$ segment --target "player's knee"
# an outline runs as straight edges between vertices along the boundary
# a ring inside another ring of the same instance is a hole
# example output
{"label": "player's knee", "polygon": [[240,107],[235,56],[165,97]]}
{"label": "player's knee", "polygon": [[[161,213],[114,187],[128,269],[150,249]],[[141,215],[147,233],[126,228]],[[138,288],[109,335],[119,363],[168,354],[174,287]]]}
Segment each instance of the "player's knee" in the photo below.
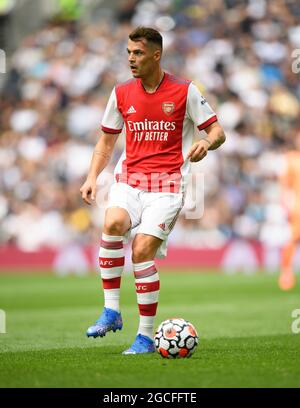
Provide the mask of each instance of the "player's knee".
{"label": "player's knee", "polygon": [[105,221],[104,229],[104,233],[108,235],[124,235],[126,232],[126,227],[124,222],[123,221],[123,220],[115,218],[110,218]]}
{"label": "player's knee", "polygon": [[138,263],[148,261],[151,256],[151,254],[149,254],[149,247],[146,242],[140,241],[136,242],[134,242],[132,248],[132,262],[134,263]]}

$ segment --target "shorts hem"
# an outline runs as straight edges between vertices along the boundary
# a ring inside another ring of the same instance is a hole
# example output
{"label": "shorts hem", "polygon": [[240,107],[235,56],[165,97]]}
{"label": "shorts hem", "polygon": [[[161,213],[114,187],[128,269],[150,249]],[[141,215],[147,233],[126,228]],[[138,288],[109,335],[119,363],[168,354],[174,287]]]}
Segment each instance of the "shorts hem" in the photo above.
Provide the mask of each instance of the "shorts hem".
{"label": "shorts hem", "polygon": [[168,236],[164,235],[163,237],[159,232],[157,233],[154,232],[146,229],[140,228],[142,229],[138,229],[137,234],[142,233],[140,234],[150,235],[160,239],[163,241],[167,240]]}

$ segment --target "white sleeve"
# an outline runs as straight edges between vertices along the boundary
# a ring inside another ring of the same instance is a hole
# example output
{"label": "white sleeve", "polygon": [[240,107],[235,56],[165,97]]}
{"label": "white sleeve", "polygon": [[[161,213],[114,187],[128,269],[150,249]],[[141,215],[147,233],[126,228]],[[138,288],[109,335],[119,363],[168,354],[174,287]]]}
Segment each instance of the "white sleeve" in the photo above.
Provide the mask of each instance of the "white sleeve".
{"label": "white sleeve", "polygon": [[190,120],[194,122],[194,123],[198,128],[200,130],[204,129],[211,124],[217,120],[217,116],[199,90],[196,85],[191,82],[189,86],[187,98],[187,114]]}
{"label": "white sleeve", "polygon": [[108,102],[102,119],[101,128],[104,132],[109,133],[115,134],[123,132],[122,131],[123,125],[124,123],[123,118],[118,108],[117,103],[117,99],[115,89],[114,87],[113,89]]}

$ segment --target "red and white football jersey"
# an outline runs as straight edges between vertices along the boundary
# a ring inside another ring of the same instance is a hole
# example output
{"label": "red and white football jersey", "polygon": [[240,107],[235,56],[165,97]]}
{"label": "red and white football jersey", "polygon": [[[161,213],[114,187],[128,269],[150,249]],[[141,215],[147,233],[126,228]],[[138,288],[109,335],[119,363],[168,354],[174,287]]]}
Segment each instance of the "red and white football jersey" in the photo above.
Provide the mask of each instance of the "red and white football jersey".
{"label": "red and white football jersey", "polygon": [[185,188],[188,174],[190,169],[190,161],[186,159],[193,141],[194,129],[194,124],[201,130],[218,120],[216,115],[198,89],[191,81],[181,79],[165,72],[162,82],[154,93],[146,92],[140,79],[132,79],[115,87],[111,94],[102,121],[102,130],[107,133],[116,134],[121,133],[124,125],[126,130],[126,145],[123,153],[115,169],[115,175],[116,181],[123,182],[140,189],[155,192],[183,192]]}

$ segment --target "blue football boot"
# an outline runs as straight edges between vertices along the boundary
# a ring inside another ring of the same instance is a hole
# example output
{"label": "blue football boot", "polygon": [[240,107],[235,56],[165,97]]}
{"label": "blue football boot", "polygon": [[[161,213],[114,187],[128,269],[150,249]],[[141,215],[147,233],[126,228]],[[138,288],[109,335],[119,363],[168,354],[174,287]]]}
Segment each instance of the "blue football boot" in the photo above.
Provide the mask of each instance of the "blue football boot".
{"label": "blue football boot", "polygon": [[114,332],[117,330],[121,330],[123,325],[122,318],[120,313],[112,309],[106,308],[104,307],[103,313],[95,323],[93,326],[89,327],[86,333],[87,337],[93,337],[95,338],[99,336],[103,338],[107,332],[112,330]]}
{"label": "blue football boot", "polygon": [[154,341],[147,336],[141,335],[143,334],[138,334],[130,348],[126,350],[121,354],[125,355],[134,354],[152,353],[156,350],[155,349]]}

